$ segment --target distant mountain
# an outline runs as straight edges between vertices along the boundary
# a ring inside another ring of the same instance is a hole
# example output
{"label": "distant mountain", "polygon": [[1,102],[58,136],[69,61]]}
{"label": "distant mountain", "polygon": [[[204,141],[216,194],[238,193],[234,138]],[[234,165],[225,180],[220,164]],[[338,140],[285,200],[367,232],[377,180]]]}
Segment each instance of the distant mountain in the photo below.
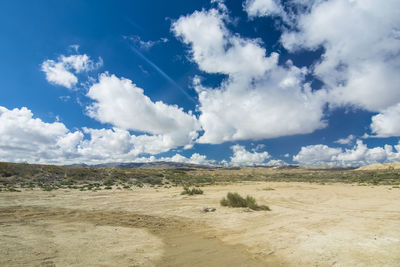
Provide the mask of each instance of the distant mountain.
{"label": "distant mountain", "polygon": [[91,166],[83,163],[80,164],[75,164],[65,165],[63,166],[76,167],[89,167]]}
{"label": "distant mountain", "polygon": [[[185,170],[198,168],[205,169],[215,168],[216,167],[205,165],[194,164],[186,163],[171,162],[161,161],[157,161],[159,162],[137,163],[139,162],[123,163],[106,163],[102,164],[90,165],[88,166],[91,167],[96,167],[117,168],[138,168],[167,169],[171,168],[172,169],[177,169],[181,168]],[[88,165],[84,164],[80,165],[77,166],[83,166],[87,167]]]}

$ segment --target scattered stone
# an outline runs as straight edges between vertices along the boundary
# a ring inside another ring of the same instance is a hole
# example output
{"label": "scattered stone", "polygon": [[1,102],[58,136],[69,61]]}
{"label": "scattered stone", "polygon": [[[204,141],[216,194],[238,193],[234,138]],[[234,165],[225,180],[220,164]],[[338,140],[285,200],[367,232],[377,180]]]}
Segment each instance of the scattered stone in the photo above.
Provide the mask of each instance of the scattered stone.
{"label": "scattered stone", "polygon": [[203,210],[203,212],[212,212],[216,211],[216,208],[212,207],[204,207]]}

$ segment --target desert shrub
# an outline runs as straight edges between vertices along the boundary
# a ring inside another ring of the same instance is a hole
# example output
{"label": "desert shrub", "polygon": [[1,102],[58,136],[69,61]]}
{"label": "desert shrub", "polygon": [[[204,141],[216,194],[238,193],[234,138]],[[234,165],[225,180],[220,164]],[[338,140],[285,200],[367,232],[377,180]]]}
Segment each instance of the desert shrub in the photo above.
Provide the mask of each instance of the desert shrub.
{"label": "desert shrub", "polygon": [[161,185],[162,183],[162,178],[160,177],[146,177],[141,181],[144,183],[146,183],[152,185]]}
{"label": "desert shrub", "polygon": [[13,187],[8,187],[7,186],[6,191],[11,192],[21,192],[21,191]]}
{"label": "desert shrub", "polygon": [[115,182],[114,179],[110,178],[106,178],[103,183],[104,186],[110,186],[114,185]]}
{"label": "desert shrub", "polygon": [[268,206],[264,205],[258,205],[254,197],[248,195],[246,198],[247,207],[248,207],[253,210],[270,210],[270,208]]}
{"label": "desert shrub", "polygon": [[224,197],[220,202],[220,203],[222,206],[239,207],[247,207],[247,204],[245,199],[237,193],[235,192],[236,193],[229,192],[226,198]]}
{"label": "desert shrub", "polygon": [[113,189],[112,188],[111,186],[105,186],[104,189],[109,190]]}
{"label": "desert shrub", "polygon": [[188,195],[203,194],[203,192],[200,188],[196,188],[194,187],[190,189],[189,187],[184,187],[184,191],[181,192],[181,195],[186,195],[186,194]]}
{"label": "desert shrub", "polygon": [[247,207],[253,210],[270,210],[268,206],[262,205],[258,205],[254,197],[248,195],[245,199],[237,193],[235,192],[236,193],[229,192],[225,198],[221,199],[220,203],[222,206],[235,207]]}
{"label": "desert shrub", "polygon": [[51,191],[57,189],[55,187],[49,186],[43,186],[42,189],[44,191]]}
{"label": "desert shrub", "polygon": [[63,186],[64,185],[73,185],[74,183],[73,179],[69,178],[61,182]]}
{"label": "desert shrub", "polygon": [[140,181],[136,180],[136,181],[129,183],[133,186],[140,187],[140,188],[144,187],[144,184]]}

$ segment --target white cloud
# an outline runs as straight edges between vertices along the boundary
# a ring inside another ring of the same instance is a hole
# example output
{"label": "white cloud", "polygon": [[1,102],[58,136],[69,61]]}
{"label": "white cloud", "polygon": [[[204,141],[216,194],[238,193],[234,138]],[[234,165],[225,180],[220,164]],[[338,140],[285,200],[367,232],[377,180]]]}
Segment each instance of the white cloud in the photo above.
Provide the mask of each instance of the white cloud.
{"label": "white cloud", "polygon": [[180,163],[198,164],[203,165],[215,165],[218,163],[214,160],[208,160],[206,156],[198,153],[193,153],[190,158],[188,158],[179,154],[175,154],[174,156],[170,157],[162,157],[158,159],[152,159],[155,161],[177,162]]}
{"label": "white cloud", "polygon": [[118,77],[104,73],[99,76],[99,81],[91,87],[86,96],[96,101],[88,107],[88,115],[103,123],[109,123],[118,128],[133,130],[149,133],[156,136],[136,136],[137,140],[143,139],[155,141],[163,149],[171,149],[180,146],[191,146],[197,137],[200,126],[195,116],[190,113],[186,113],[180,108],[174,105],[167,105],[160,101],[156,102],[152,102],[150,98],[145,95],[143,89],[139,88],[128,79]]}
{"label": "white cloud", "polygon": [[293,157],[294,161],[298,162],[302,165],[337,166],[359,166],[377,163],[386,163],[400,160],[400,144],[394,146],[396,152],[393,151],[393,146],[389,145],[382,147],[368,148],[361,140],[357,140],[356,145],[351,149],[344,150],[341,148],[332,148],[321,144],[302,147],[299,153]]}
{"label": "white cloud", "polygon": [[278,66],[278,53],[271,53],[268,57],[260,41],[252,39],[246,39],[230,32],[225,26],[225,21],[229,20],[228,15],[220,10],[212,9],[207,11],[197,11],[190,15],[181,17],[172,25],[172,30],[184,43],[189,45],[193,61],[197,63],[200,69],[209,73],[219,73],[229,75],[218,88],[207,88],[201,85],[200,79],[196,78],[194,82],[195,88],[199,96],[199,109],[201,113],[199,120],[204,131],[198,142],[203,143],[218,143],[235,140],[272,138],[286,135],[310,133],[317,129],[323,128],[327,124],[322,120],[324,100],[324,92],[313,93],[308,84],[305,84],[305,76],[309,70],[305,68],[296,68],[289,60],[285,66]]}
{"label": "white cloud", "polygon": [[[144,162],[165,161],[198,164],[220,165],[223,164],[209,159],[204,155],[195,152],[188,158],[178,154],[171,157],[158,157],[150,156],[171,150],[171,144],[168,135],[133,135],[127,130],[118,128],[106,129],[93,129],[85,128],[73,132],[67,129],[65,125],[59,122],[47,123],[38,118],[34,118],[33,113],[25,107],[11,110],[0,106],[0,161],[40,163],[63,164],[81,163],[92,164],[115,162]],[[232,146],[234,154],[229,165],[272,165],[282,164],[280,160],[265,161],[271,157],[267,152],[250,152],[239,146]],[[144,157],[145,153],[149,156]]]}
{"label": "white cloud", "polygon": [[372,132],[376,135],[370,137],[381,137],[400,136],[400,103],[390,107],[384,110],[380,113],[372,117],[372,122],[370,127]]}
{"label": "white cloud", "polygon": [[309,50],[315,50],[322,47],[324,52],[322,56],[311,69],[312,73],[324,83],[323,88],[328,91],[326,98],[331,107],[344,106],[352,106],[374,112],[381,112],[372,118],[371,131],[379,137],[399,136],[400,130],[394,122],[399,120],[396,115],[400,99],[400,48],[400,2],[396,0],[385,1],[385,4],[372,0],[339,0],[317,1],[291,0],[285,3],[286,9],[282,7],[280,1],[270,0],[247,0],[243,7],[250,17],[263,16],[279,16],[288,24],[281,37],[281,42],[290,52],[295,53],[304,49]]}
{"label": "white cloud", "polygon": [[71,88],[78,83],[78,78],[72,73],[65,68],[62,62],[57,62],[53,60],[46,60],[46,61],[42,63],[42,71],[46,73],[46,77],[47,81],[54,84],[63,86],[69,88]]}
{"label": "white cloud", "polygon": [[154,46],[159,44],[168,42],[169,40],[166,38],[160,38],[159,40],[153,41],[151,40],[147,41],[143,41],[139,36],[135,35],[131,36],[124,36],[124,39],[127,39],[137,46],[142,50],[148,50]]}
{"label": "white cloud", "polygon": [[345,145],[349,145],[354,141],[355,137],[354,135],[349,135],[348,137],[339,139],[334,142],[340,144]]}
{"label": "white cloud", "polygon": [[150,136],[148,135],[132,135],[126,130],[118,128],[108,129],[95,129],[83,128],[83,132],[89,136],[87,139],[81,141],[77,149],[80,159],[85,162],[99,163],[108,162],[129,162],[136,161],[141,155],[146,154],[154,155],[171,150],[170,142],[164,140],[165,136],[157,135]]}
{"label": "white cloud", "polygon": [[230,158],[229,162],[225,161],[221,161],[218,165],[227,166],[275,166],[288,165],[285,161],[277,159],[270,159],[271,155],[266,151],[261,152],[257,152],[257,149],[253,149],[252,151],[247,151],[244,146],[238,145],[231,146],[233,154]]}
{"label": "white cloud", "polygon": [[246,0],[243,6],[246,12],[248,13],[249,17],[267,16],[271,16],[278,15],[283,16],[284,12],[282,6],[281,6],[279,1],[273,0]]}
{"label": "white cloud", "polygon": [[259,45],[259,40],[244,39],[230,33],[224,23],[224,19],[227,19],[227,15],[215,9],[207,11],[196,11],[190,15],[181,17],[172,25],[172,29],[176,36],[181,38],[184,43],[191,45],[191,52],[193,60],[198,64],[200,69],[206,72],[212,73],[233,74],[239,74],[249,76],[263,75],[265,71],[275,66],[278,55],[273,53],[270,57],[265,57],[265,49]]}
{"label": "white cloud", "polygon": [[74,148],[84,136],[79,132],[70,132],[63,123],[58,122],[48,123],[44,122],[38,118],[33,118],[33,113],[28,109],[24,107],[20,109],[16,108],[11,110],[0,106],[0,160],[4,161],[21,162],[27,161],[30,162],[40,162],[45,161],[49,162],[66,160],[74,152]]}
{"label": "white cloud", "polygon": [[[157,154],[171,150],[171,145],[176,145],[169,135],[132,135],[126,130],[117,128],[109,129],[94,129],[84,128],[80,131],[71,132],[64,124],[59,122],[47,123],[38,118],[34,118],[32,113],[29,109],[25,108],[9,110],[0,106],[0,161],[42,163],[53,163],[60,164],[83,163],[92,164],[108,162],[123,162],[142,161],[146,158],[139,157],[144,154]],[[183,162],[205,164],[211,162],[204,156],[195,153],[188,159]],[[155,157],[149,156],[148,160],[156,160]]]}
{"label": "white cloud", "polygon": [[332,158],[337,155],[343,152],[341,148],[331,148],[325,145],[319,144],[318,145],[314,145],[303,147],[302,147],[300,151],[297,155],[293,156],[293,161],[299,162],[300,164],[305,165],[331,165]]}
{"label": "white cloud", "polygon": [[70,45],[69,48],[69,50],[70,48],[73,52],[78,53],[78,51],[80,47],[78,44],[72,44],[74,45]]}
{"label": "white cloud", "polygon": [[103,64],[102,57],[101,59],[100,57],[98,62],[93,62],[90,58],[90,57],[85,54],[81,55],[74,55],[66,56],[62,55],[59,59],[59,61],[63,63],[65,68],[70,70],[74,70],[76,74],[77,73],[80,73],[84,71],[91,71],[96,69],[102,66]]}
{"label": "white cloud", "polygon": [[47,60],[42,63],[41,68],[44,73],[45,71],[47,81],[53,84],[60,85],[66,87],[70,89],[77,84],[78,80],[77,76],[75,74],[96,69],[103,65],[101,57],[97,63],[92,61],[88,55],[84,54],[82,55],[74,55],[66,56],[62,55],[56,60]]}
{"label": "white cloud", "polygon": [[225,0],[211,0],[212,5],[213,4],[216,4],[217,8],[222,11],[224,12],[228,12],[228,10],[225,4]]}
{"label": "white cloud", "polygon": [[265,152],[257,152],[255,151],[251,152],[246,150],[244,146],[236,145],[235,145],[231,147],[231,148],[233,152],[233,156],[230,159],[230,165],[237,166],[245,166],[264,165],[265,161],[271,157],[268,152],[264,151]]}
{"label": "white cloud", "polygon": [[292,52],[302,49],[314,50],[322,46],[325,51],[320,61],[316,62],[313,73],[324,82],[325,88],[329,89],[329,101],[334,105],[353,105],[369,111],[379,111],[400,102],[400,52],[400,40],[399,36],[400,22],[400,2],[396,0],[389,0],[384,3],[372,0],[330,0],[328,1],[317,1],[309,3],[310,9],[298,15],[295,29],[284,32],[281,39],[284,46]]}
{"label": "white cloud", "polygon": [[266,166],[280,166],[289,165],[288,163],[282,160],[278,159],[273,159],[269,160],[266,164],[263,165]]}

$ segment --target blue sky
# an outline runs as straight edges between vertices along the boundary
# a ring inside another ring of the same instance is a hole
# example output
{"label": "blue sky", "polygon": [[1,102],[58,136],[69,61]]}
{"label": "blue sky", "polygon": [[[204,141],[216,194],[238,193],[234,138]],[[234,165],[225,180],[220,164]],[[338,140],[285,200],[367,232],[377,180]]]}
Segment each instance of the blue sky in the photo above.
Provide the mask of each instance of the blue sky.
{"label": "blue sky", "polygon": [[0,103],[0,161],[65,164],[76,163],[124,162],[161,160],[220,165],[275,165],[284,164],[354,166],[400,160],[399,142],[400,130],[400,25],[400,4],[393,0],[381,6],[375,1],[330,0],[326,1],[277,0],[207,1],[95,1],[40,1],[1,1],[0,32],[3,37],[0,43],[0,69],[2,80]]}

